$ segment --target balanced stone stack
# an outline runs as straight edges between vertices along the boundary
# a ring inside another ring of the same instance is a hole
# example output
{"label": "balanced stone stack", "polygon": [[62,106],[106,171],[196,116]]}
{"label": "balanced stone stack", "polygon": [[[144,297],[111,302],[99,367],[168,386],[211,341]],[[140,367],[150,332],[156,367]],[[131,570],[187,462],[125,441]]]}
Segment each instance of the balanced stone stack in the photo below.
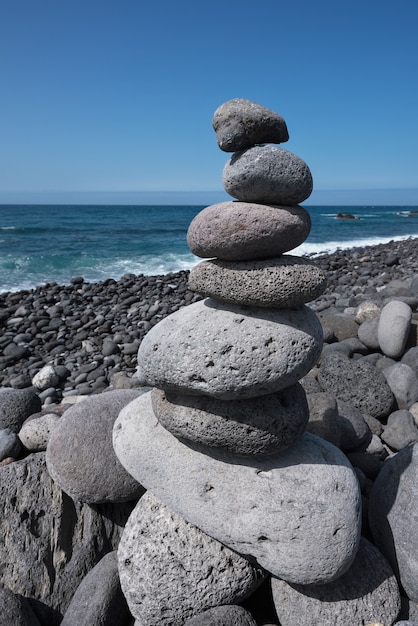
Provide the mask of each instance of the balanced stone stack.
{"label": "balanced stone stack", "polygon": [[300,158],[276,145],[289,139],[285,122],[278,114],[245,99],[236,99],[223,104],[214,114],[213,124],[220,149],[233,153],[222,174],[225,190],[236,199],[207,207],[191,222],[187,241],[193,253],[205,259],[190,272],[189,286],[206,298],[174,313],[153,327],[142,341],[138,353],[139,374],[145,384],[154,388],[128,404],[120,413],[113,430],[114,449],[123,466],[147,490],[130,517],[118,550],[121,584],[131,611],[140,626],[184,624],[188,619],[216,605],[239,604],[268,576],[292,585],[325,585],[342,577],[352,565],[359,549],[361,500],[357,476],[343,452],[326,441],[306,431],[309,413],[305,392],[298,381],[306,375],[320,357],[323,341],[321,324],[306,303],[318,297],[325,288],[325,275],[311,261],[288,254],[307,238],[311,225],[308,212],[300,205],[312,192],[312,178],[309,168]]}

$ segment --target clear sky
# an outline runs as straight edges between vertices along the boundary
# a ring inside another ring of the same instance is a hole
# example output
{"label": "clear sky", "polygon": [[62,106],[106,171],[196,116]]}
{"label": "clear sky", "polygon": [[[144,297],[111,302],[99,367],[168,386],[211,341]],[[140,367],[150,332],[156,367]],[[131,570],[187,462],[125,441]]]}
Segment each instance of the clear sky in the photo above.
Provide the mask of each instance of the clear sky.
{"label": "clear sky", "polygon": [[219,150],[211,123],[215,109],[230,98],[248,98],[284,116],[291,139],[282,146],[306,160],[314,176],[314,192],[307,204],[337,203],[418,204],[418,0],[256,0],[147,0],[0,0],[0,202],[51,202],[148,203],[153,200],[165,203],[207,204],[229,198],[222,188],[222,168],[230,155]]}

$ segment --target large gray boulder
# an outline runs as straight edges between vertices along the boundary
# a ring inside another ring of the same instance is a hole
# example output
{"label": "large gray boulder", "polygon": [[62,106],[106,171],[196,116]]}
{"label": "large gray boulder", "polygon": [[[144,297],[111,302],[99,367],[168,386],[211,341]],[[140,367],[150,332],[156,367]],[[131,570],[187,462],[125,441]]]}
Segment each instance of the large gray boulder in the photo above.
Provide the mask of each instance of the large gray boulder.
{"label": "large gray boulder", "polygon": [[249,306],[275,308],[296,308],[319,297],[324,292],[326,285],[326,278],[324,272],[313,263],[304,258],[290,255],[284,255],[273,259],[244,261],[238,262],[215,259],[201,262],[190,271],[188,286],[192,290],[221,301]]}
{"label": "large gray boulder", "polygon": [[91,626],[129,626],[132,622],[132,617],[121,589],[119,575],[116,550],[105,555],[84,578],[77,589],[66,611],[60,626],[73,626],[85,624]]}
{"label": "large gray boulder", "polygon": [[199,257],[208,258],[216,257],[222,259],[234,261],[274,257],[294,249],[305,241],[309,234],[311,227],[311,221],[310,216],[306,209],[301,206],[278,206],[232,201],[228,201],[209,206],[198,213],[190,223],[187,234],[187,243],[192,252]]}
{"label": "large gray boulder", "polygon": [[375,544],[390,563],[409,599],[413,602],[418,603],[418,535],[415,522],[418,518],[418,444],[404,448],[394,456],[386,460],[371,490],[369,506],[369,522]]}
{"label": "large gray boulder", "polygon": [[25,420],[31,415],[40,411],[42,406],[40,398],[33,390],[27,389],[0,388],[0,429],[8,428],[17,433]]}
{"label": "large gray boulder", "polygon": [[243,151],[234,153],[224,166],[222,178],[224,189],[233,197],[243,202],[252,202],[282,205],[295,205],[299,204],[308,198],[312,192],[313,184],[312,175],[308,166],[303,160],[294,154],[280,147],[272,145],[250,147]]}
{"label": "large gray boulder", "polygon": [[334,353],[328,355],[321,360],[317,378],[323,390],[333,394],[337,399],[350,403],[362,412],[378,418],[387,416],[390,412],[394,403],[393,395],[382,373],[371,364],[363,360],[352,360],[340,353]]}
{"label": "large gray boulder", "polygon": [[261,569],[253,566],[249,561],[210,537],[168,508],[148,491],[140,500],[130,516],[122,536],[118,551],[118,557],[121,586],[132,614],[142,626],[183,626],[186,619],[218,605],[239,603],[251,594],[263,580],[266,575]]}
{"label": "large gray boulder", "polygon": [[241,98],[235,98],[220,105],[213,115],[212,124],[216,134],[217,142],[220,149],[226,152],[232,152],[245,149],[251,146],[262,143],[280,143],[288,141],[289,137],[285,121],[281,116],[265,107],[249,100]]}
{"label": "large gray boulder", "polygon": [[48,472],[62,490],[75,500],[89,503],[120,502],[137,499],[145,491],[124,469],[114,453],[112,445],[112,429],[116,418],[123,407],[143,392],[139,390],[114,390],[108,392],[91,396],[67,409],[54,428],[47,446],[46,457]]}
{"label": "large gray boulder", "polygon": [[190,305],[168,316],[151,329],[144,338],[138,350],[138,376],[148,385],[179,393],[208,395],[226,400],[253,397],[277,392],[295,383],[309,371],[319,357],[322,346],[322,328],[315,313],[307,307],[286,310],[243,307],[236,305],[221,305],[210,298]]}
{"label": "large gray boulder", "polygon": [[370,626],[391,626],[399,613],[401,604],[399,590],[395,576],[389,564],[373,544],[362,537],[358,553],[350,569],[337,580],[325,585],[292,585],[272,577],[271,583],[274,602],[281,626],[355,626],[362,624]]}
{"label": "large gray boulder", "polygon": [[0,545],[0,584],[10,588],[13,592],[41,602],[63,614],[80,582],[91,568],[108,552],[116,548],[121,534],[121,526],[112,521],[108,511],[93,508],[70,499],[50,477],[46,469],[44,453],[36,453],[24,459],[0,468],[0,499],[2,503],[2,514],[0,520],[0,534],[2,538]]}
{"label": "large gray boulder", "polygon": [[276,455],[261,459],[248,459],[219,451],[217,455],[206,455],[181,442],[159,424],[152,410],[151,394],[147,393],[133,401],[122,410],[114,426],[114,448],[121,462],[132,475],[167,505],[208,534],[237,552],[254,557],[263,568],[283,579],[304,584],[329,581],[338,577],[350,566],[358,547],[360,524],[360,496],[358,482],[351,465],[343,453],[327,442],[313,435],[305,434],[290,448]]}
{"label": "large gray boulder", "polygon": [[205,396],[178,394],[162,391],[154,388],[152,392],[152,406],[158,421],[177,438],[188,440],[211,448],[220,449],[243,455],[269,455],[289,447],[304,433],[309,417],[309,413],[305,393],[301,385],[297,383],[276,393],[243,400],[225,401]]}

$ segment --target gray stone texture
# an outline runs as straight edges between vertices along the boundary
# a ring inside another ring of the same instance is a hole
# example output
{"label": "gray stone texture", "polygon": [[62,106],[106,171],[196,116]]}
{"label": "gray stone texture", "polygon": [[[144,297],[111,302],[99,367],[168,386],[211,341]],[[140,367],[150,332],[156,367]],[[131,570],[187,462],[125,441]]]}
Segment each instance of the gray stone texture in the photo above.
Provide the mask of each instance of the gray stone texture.
{"label": "gray stone texture", "polygon": [[27,599],[22,596],[14,594],[11,590],[5,587],[0,587],[0,626],[41,626],[31,607]]}
{"label": "gray stone texture", "polygon": [[225,605],[212,608],[186,621],[184,626],[257,626],[257,623],[248,611],[245,610],[242,606],[232,605]]}
{"label": "gray stone texture", "polygon": [[414,603],[418,603],[418,535],[416,525],[418,517],[418,444],[406,447],[390,458],[386,460],[371,490],[369,508],[369,522],[375,544],[390,563],[408,598]]}
{"label": "gray stone texture", "polygon": [[54,387],[58,384],[60,379],[52,365],[46,365],[34,375],[32,381],[32,385],[38,389],[38,390],[43,391],[49,388]]}
{"label": "gray stone texture", "polygon": [[290,205],[300,204],[310,196],[313,186],[312,176],[308,165],[300,158],[294,154],[280,147],[272,145],[256,146],[243,151],[234,153],[224,166],[222,177],[224,189],[233,197],[243,202],[255,202],[263,204]]}
{"label": "gray stone texture", "polygon": [[324,314],[319,315],[321,322],[325,327],[331,330],[338,342],[341,342],[347,339],[357,337],[358,331],[358,326],[352,315],[342,312],[337,312],[333,309],[330,309],[330,311]]}
{"label": "gray stone texture", "polygon": [[387,356],[396,359],[401,357],[404,352],[409,333],[412,315],[412,311],[410,306],[404,302],[399,300],[392,300],[382,308],[378,325],[378,338],[380,347],[383,353]]}
{"label": "gray stone texture", "polygon": [[322,388],[332,394],[339,400],[351,403],[363,413],[367,413],[374,417],[381,418],[389,415],[394,403],[394,397],[383,375],[369,362],[349,359],[341,353],[333,353],[322,360],[318,371],[318,380]]}
{"label": "gray stone texture", "polygon": [[143,493],[143,489],[123,468],[114,453],[112,445],[112,431],[114,422],[120,410],[128,403],[143,392],[136,390],[114,390],[105,393],[94,395],[68,408],[62,416],[53,431],[47,446],[46,459],[49,474],[55,480],[62,490],[75,500],[88,503],[121,502],[137,498]]}
{"label": "gray stone texture", "polygon": [[381,370],[396,400],[399,409],[407,409],[418,400],[418,377],[415,371],[408,364],[399,362]]}
{"label": "gray stone texture", "polygon": [[0,428],[9,428],[17,433],[27,417],[41,410],[42,404],[38,396],[33,390],[26,389],[0,388]]}
{"label": "gray stone texture", "polygon": [[408,365],[412,368],[418,377],[418,346],[413,346],[406,351],[403,355],[401,359],[401,363]]}
{"label": "gray stone texture", "polygon": [[380,316],[380,307],[376,303],[371,300],[365,300],[359,304],[356,308],[355,315],[355,320],[360,326],[364,321],[376,318]]}
{"label": "gray stone texture", "polygon": [[311,219],[307,210],[300,206],[276,206],[234,201],[227,201],[212,205],[202,210],[190,223],[187,234],[187,243],[192,252],[199,257],[208,258],[214,257],[226,260],[235,261],[263,258],[274,257],[294,249],[305,241],[311,231]]}
{"label": "gray stone texture", "polygon": [[147,385],[181,393],[207,395],[227,400],[251,397],[277,392],[295,383],[309,371],[319,357],[322,346],[322,328],[315,314],[307,307],[285,310],[242,307],[237,305],[221,305],[210,298],[190,305],[168,316],[150,330],[143,340],[138,351],[138,371]]}
{"label": "gray stone texture", "polygon": [[76,626],[85,624],[89,626],[129,626],[132,622],[132,617],[121,589],[119,576],[116,550],[105,555],[84,578],[77,589],[66,611],[60,626]]}
{"label": "gray stone texture", "polygon": [[270,143],[282,143],[288,141],[289,137],[285,121],[281,116],[265,107],[246,99],[236,98],[223,103],[215,112],[212,119],[212,126],[216,133],[217,143],[220,149],[226,152],[233,152],[246,149],[257,144]]}
{"label": "gray stone texture", "polygon": [[413,416],[408,410],[403,409],[392,412],[389,416],[387,422],[381,435],[381,439],[393,450],[398,451],[407,446],[418,442],[418,429]]}
{"label": "gray stone texture", "polygon": [[390,565],[373,544],[362,537],[357,555],[350,569],[337,580],[326,585],[314,585],[307,587],[299,585],[292,585],[273,577],[271,582],[274,602],[281,626],[358,626],[362,625],[373,626],[391,626],[401,610],[400,595],[396,579]]}
{"label": "gray stone texture", "polygon": [[371,350],[380,350],[380,345],[378,337],[378,332],[379,320],[378,316],[371,319],[367,319],[363,322],[362,322],[358,328],[358,337],[362,342],[365,345]]}
{"label": "gray stone texture", "polygon": [[294,443],[304,432],[309,418],[308,406],[303,388],[298,383],[276,393],[243,400],[225,401],[204,396],[178,394],[162,391],[155,388],[151,393],[153,410],[159,422],[177,438],[188,440],[212,448],[217,448],[243,455],[269,455],[285,449]]}
{"label": "gray stone texture", "polygon": [[314,392],[312,393],[307,393],[307,398],[309,410],[309,421],[307,427],[307,431],[324,439],[336,446],[339,447],[341,439],[340,424],[338,420],[338,413],[337,402],[332,394],[325,392]]}
{"label": "gray stone texture", "polygon": [[363,444],[367,445],[371,441],[372,435],[371,431],[360,410],[348,402],[337,400],[338,414],[338,419],[341,437],[340,446],[343,451],[352,450]]}
{"label": "gray stone texture", "polygon": [[234,303],[247,306],[274,308],[296,308],[319,297],[324,291],[326,287],[326,278],[324,272],[312,262],[304,258],[290,255],[284,255],[273,259],[234,262],[216,259],[201,262],[191,270],[188,284],[190,289],[199,293],[227,303]]}
{"label": "gray stone texture", "polygon": [[24,459],[0,468],[0,499],[2,503],[2,513],[0,521],[0,534],[2,538],[0,545],[0,584],[10,588],[13,592],[44,603],[58,611],[64,613],[76,589],[86,574],[100,559],[103,555],[117,547],[121,532],[120,526],[111,520],[107,509],[95,509],[73,501],[52,481],[46,469],[44,453],[35,453]]}
{"label": "gray stone texture", "polygon": [[218,451],[216,456],[203,454],[182,443],[161,426],[153,413],[150,394],[145,394],[124,407],[114,425],[114,445],[116,453],[127,470],[167,505],[208,534],[239,553],[254,557],[261,566],[278,577],[302,584],[325,583],[338,577],[349,567],[357,551],[360,526],[360,498],[358,481],[350,464],[343,453],[326,441],[306,433],[290,448],[272,457],[247,459]]}
{"label": "gray stone texture", "polygon": [[21,450],[21,443],[16,433],[8,428],[4,429],[0,429],[0,461],[10,457],[17,459]]}
{"label": "gray stone texture", "polygon": [[183,626],[185,620],[209,608],[224,604],[239,603],[252,593],[267,575],[261,569],[250,564],[248,560],[232,551],[188,522],[180,515],[172,511],[148,491],[138,503],[128,520],[118,548],[118,558],[121,586],[132,614],[142,626]]}
{"label": "gray stone texture", "polygon": [[18,434],[20,440],[27,450],[32,451],[42,451],[46,450],[49,439],[53,430],[60,419],[60,417],[52,412],[26,421],[23,425]]}

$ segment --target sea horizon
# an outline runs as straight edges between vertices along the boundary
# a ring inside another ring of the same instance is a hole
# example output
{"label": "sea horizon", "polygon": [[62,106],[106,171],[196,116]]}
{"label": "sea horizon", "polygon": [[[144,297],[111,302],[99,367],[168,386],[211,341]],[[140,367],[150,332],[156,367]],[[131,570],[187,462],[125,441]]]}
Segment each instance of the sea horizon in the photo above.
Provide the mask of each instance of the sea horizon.
{"label": "sea horizon", "polygon": [[[88,282],[99,282],[109,278],[120,279],[124,274],[147,275],[162,275],[190,269],[202,260],[191,253],[187,245],[186,237],[188,226],[195,215],[205,208],[206,204],[139,204],[135,205],[91,204],[10,204],[0,204],[0,293],[32,289],[50,283],[69,284],[72,278],[80,275]],[[338,250],[382,244],[418,236],[418,204],[376,205],[312,205],[302,203],[312,218],[312,228],[307,240],[289,254],[313,256]],[[351,214],[355,219],[337,219],[337,213]]]}

